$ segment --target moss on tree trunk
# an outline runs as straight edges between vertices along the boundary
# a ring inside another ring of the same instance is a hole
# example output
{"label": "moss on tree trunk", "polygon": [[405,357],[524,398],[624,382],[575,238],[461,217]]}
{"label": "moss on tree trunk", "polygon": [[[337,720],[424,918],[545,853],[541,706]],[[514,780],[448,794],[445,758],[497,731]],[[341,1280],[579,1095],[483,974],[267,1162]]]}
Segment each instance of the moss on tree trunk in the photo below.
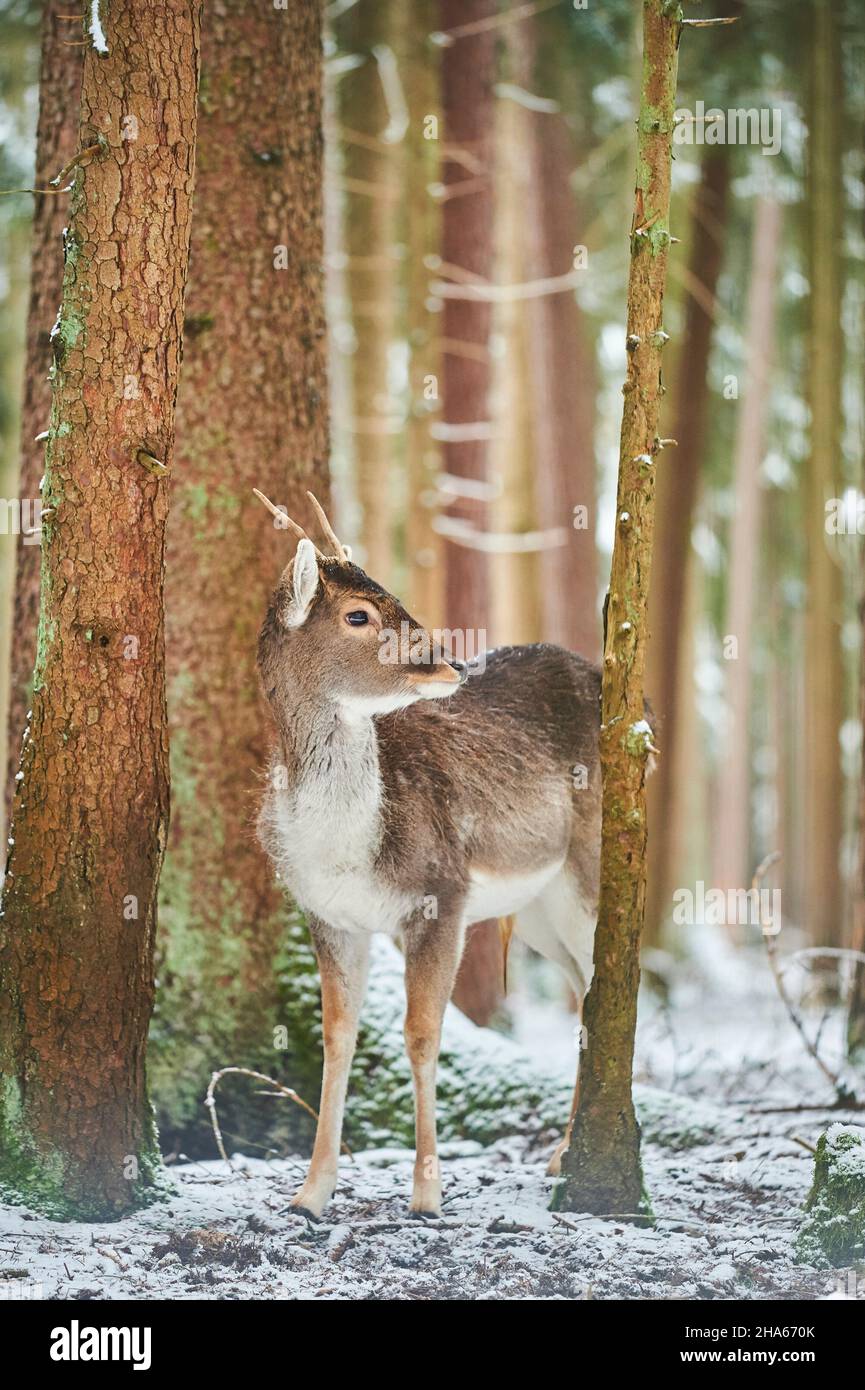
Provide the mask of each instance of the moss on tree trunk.
{"label": "moss on tree trunk", "polygon": [[[51,331],[61,299],[63,275],[62,231],[70,212],[64,196],[48,195],[35,197],[30,247],[31,278],[20,438],[19,498],[35,503],[39,497],[39,482],[44,470],[44,434],[49,422],[51,406]],[[75,154],[83,63],[83,47],[66,43],[68,23],[60,17],[69,11],[67,0],[48,0],[43,9],[38,121],[36,139],[35,188],[45,188]],[[40,593],[40,549],[21,533],[17,540],[14,603],[11,640],[5,823],[10,825],[16,774],[19,770],[22,736],[31,699]]]}
{"label": "moss on tree trunk", "polygon": [[156,891],[169,820],[162,611],[163,550],[190,229],[199,51],[199,0],[166,0],[161,6],[130,0],[103,13],[104,43],[92,39],[87,27],[78,143],[88,155],[76,169],[66,237],[62,305],[53,340],[55,366],[43,501],[42,581],[32,713],[15,800],[0,949],[0,1190],[56,1216],[104,1219],[121,1214],[151,1195],[159,1158],[145,1084],[144,1051],[152,1001]]}
{"label": "moss on tree trunk", "polygon": [[805,1205],[805,1213],[796,1242],[796,1255],[801,1262],[824,1267],[843,1267],[862,1261],[865,1256],[865,1131],[854,1126],[832,1125],[818,1140],[813,1183]]}
{"label": "moss on tree trunk", "polygon": [[644,718],[643,683],[654,512],[654,487],[661,394],[661,357],[665,338],[662,315],[669,233],[671,159],[681,10],[664,0],[645,0],[643,11],[643,71],[639,112],[635,206],[632,226],[627,329],[628,373],[624,391],[615,534],[607,608],[602,689],[601,762],[603,785],[600,905],[594,950],[594,976],[583,1014],[588,1044],[581,1060],[579,1104],[554,1203],[562,1209],[630,1213],[649,1211],[640,1162],[640,1134],[632,1098],[632,1074],[639,974],[639,944],[645,905],[646,824],[645,775],[653,738]]}

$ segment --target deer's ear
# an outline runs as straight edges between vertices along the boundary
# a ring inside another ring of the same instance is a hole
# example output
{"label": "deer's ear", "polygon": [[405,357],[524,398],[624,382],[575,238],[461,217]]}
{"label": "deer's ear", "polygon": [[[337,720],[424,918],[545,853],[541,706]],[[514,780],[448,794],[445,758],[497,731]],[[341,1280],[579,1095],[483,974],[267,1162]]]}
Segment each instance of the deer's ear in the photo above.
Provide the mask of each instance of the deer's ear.
{"label": "deer's ear", "polygon": [[293,567],[292,596],[283,618],[287,627],[298,627],[305,622],[319,587],[319,572],[316,552],[312,542],[305,538],[299,541]]}

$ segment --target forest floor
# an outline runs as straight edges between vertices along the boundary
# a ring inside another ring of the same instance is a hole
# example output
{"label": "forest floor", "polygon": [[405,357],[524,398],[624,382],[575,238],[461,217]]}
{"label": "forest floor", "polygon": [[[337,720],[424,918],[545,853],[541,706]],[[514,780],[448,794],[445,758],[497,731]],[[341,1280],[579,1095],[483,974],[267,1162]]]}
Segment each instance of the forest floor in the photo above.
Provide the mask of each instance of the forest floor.
{"label": "forest floor", "polygon": [[[645,994],[638,1040],[638,1101],[644,1125],[644,1167],[657,1223],[653,1229],[548,1210],[552,1182],[545,1174],[546,1156],[520,1141],[445,1145],[443,1217],[435,1222],[408,1218],[412,1155],[403,1149],[372,1150],[342,1161],[339,1190],[319,1224],[292,1213],[288,1204],[302,1177],[304,1161],[234,1157],[231,1172],[222,1161],[188,1163],[171,1168],[176,1195],[116,1224],[58,1224],[16,1207],[0,1210],[0,1278],[13,1296],[12,1281],[27,1281],[20,1292],[52,1299],[422,1299],[825,1299],[857,1296],[856,1274],[797,1265],[792,1247],[813,1170],[812,1146],[830,1122],[863,1124],[863,1115],[833,1109],[827,1083],[799,1040],[757,959],[731,958],[726,975],[713,958],[710,978],[695,961],[676,971],[666,1002]],[[517,1008],[517,1037],[553,1064],[568,1067],[573,1054],[573,1021],[561,1008],[523,1002]],[[833,1023],[830,1011],[816,1019],[830,1043]],[[865,1298],[865,1278],[859,1273],[858,1297]]]}

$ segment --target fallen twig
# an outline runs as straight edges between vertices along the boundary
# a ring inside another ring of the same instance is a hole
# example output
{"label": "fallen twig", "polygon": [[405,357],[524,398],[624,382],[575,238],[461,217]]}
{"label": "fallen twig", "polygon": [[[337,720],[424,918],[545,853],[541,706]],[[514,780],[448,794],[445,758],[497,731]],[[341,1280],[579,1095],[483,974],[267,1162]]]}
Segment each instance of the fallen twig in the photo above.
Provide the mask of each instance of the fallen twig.
{"label": "fallen twig", "polygon": [[765,923],[762,916],[762,898],[760,894],[760,884],[768,869],[781,860],[780,851],[773,851],[759,864],[752,879],[752,889],[757,891],[757,900],[760,905],[760,917],[763,937],[770,969],[780,998],[807,1051],[831,1085],[839,1100],[845,1098],[848,1102],[855,1101],[844,1086],[839,1075],[830,1068],[820,1055],[819,1049],[809,1036],[800,1013],[790,997],[785,984],[777,948],[778,927],[773,931],[768,929],[775,925],[770,921]]}
{"label": "fallen twig", "polygon": [[[266,1083],[273,1088],[272,1094],[282,1095],[292,1100],[300,1106],[313,1118],[318,1122],[318,1113],[294,1090],[284,1086],[274,1079],[257,1071],[242,1067],[231,1066],[215,1071],[211,1076],[204,1102],[210,1113],[212,1127],[219,1154],[233,1172],[234,1171],[225,1149],[216,1111],[215,1094],[216,1087],[224,1076],[230,1074],[245,1075]],[[343,1140],[342,1149],[353,1160],[351,1150]]]}

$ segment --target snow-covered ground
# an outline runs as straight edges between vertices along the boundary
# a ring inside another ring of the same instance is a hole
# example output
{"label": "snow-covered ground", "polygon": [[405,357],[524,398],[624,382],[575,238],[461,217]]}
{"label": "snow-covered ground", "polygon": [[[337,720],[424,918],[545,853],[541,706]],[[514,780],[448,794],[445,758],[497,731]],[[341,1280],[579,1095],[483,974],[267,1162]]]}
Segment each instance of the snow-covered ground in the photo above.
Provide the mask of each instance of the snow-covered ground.
{"label": "snow-covered ground", "polygon": [[[288,1208],[303,1171],[303,1160],[266,1161],[237,1156],[230,1171],[221,1160],[172,1167],[176,1195],[114,1225],[58,1224],[17,1208],[0,1212],[0,1280],[11,1295],[13,1287],[59,1299],[712,1299],[815,1299],[856,1296],[857,1278],[843,1271],[820,1271],[795,1264],[792,1247],[813,1167],[811,1147],[830,1122],[863,1123],[863,1115],[831,1110],[829,1086],[803,1048],[757,955],[732,958],[708,980],[697,965],[675,972],[666,1004],[647,993],[642,1005],[637,1064],[646,1178],[657,1220],[655,1229],[548,1211],[551,1182],[545,1175],[545,1157],[522,1141],[444,1146],[444,1216],[438,1221],[416,1221],[407,1215],[412,1155],[404,1150],[372,1150],[342,1161],[340,1187],[322,1222],[314,1226]],[[515,1003],[517,1038],[548,1061],[571,1065],[574,1020],[556,1005],[537,1006],[518,993]],[[858,1297],[865,1297],[865,1276],[858,1276]],[[832,1019],[824,1027],[830,1051]]]}

